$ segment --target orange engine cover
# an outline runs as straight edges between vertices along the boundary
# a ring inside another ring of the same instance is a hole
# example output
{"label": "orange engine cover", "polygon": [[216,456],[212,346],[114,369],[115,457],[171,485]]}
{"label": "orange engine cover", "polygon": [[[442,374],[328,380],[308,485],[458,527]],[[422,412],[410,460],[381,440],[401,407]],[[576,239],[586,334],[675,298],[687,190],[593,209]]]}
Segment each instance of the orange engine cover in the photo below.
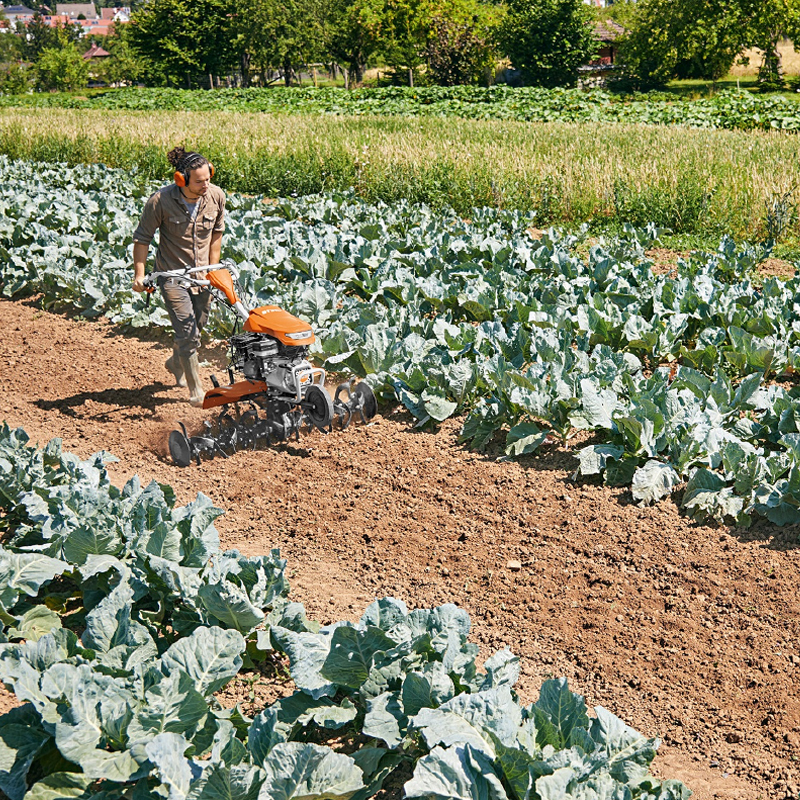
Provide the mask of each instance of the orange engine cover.
{"label": "orange engine cover", "polygon": [[313,329],[306,323],[274,305],[266,305],[253,310],[244,325],[244,331],[264,333],[272,336],[284,344],[290,346],[307,346],[315,341]]}
{"label": "orange engine cover", "polygon": [[245,399],[249,396],[267,392],[267,385],[261,381],[253,381],[246,380],[239,381],[231,385],[216,387],[206,392],[203,402],[203,409],[212,408],[236,402]]}

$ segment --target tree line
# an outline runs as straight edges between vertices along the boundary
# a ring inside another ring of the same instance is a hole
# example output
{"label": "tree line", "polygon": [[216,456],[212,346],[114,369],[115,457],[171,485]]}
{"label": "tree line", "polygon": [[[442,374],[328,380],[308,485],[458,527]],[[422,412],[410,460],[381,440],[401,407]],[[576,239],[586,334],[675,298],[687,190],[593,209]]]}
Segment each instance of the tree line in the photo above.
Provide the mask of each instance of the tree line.
{"label": "tree line", "polygon": [[524,81],[542,85],[575,85],[578,65],[592,58],[596,49],[592,11],[579,0],[344,0],[151,0],[136,12],[128,31],[131,45],[151,62],[151,74],[166,85],[187,85],[193,76],[216,76],[237,73],[245,84],[268,84],[277,78],[290,85],[300,70],[316,63],[343,70],[347,84],[360,84],[369,65],[380,62],[384,81],[406,85],[423,82],[446,86],[490,81],[498,61],[506,56]]}
{"label": "tree line", "polygon": [[[315,75],[317,67],[344,77],[345,85],[360,85],[369,66],[380,65],[382,82],[405,85],[430,84],[446,86],[492,82],[498,64],[504,61],[520,83],[549,86],[576,85],[579,65],[591,60],[597,51],[592,10],[579,0],[311,0],[149,0],[134,9],[130,23],[116,26],[113,36],[95,39],[115,57],[93,67],[99,80],[179,87],[209,87],[220,84],[267,85],[278,81],[294,84],[300,75]],[[70,26],[48,30],[39,16],[15,37],[18,60],[30,60],[37,68],[60,50],[64,80],[49,86],[49,71],[38,69],[38,88],[65,88],[75,74],[79,80],[90,67],[67,69],[66,60],[77,61],[79,47]],[[15,59],[4,53],[6,66]],[[11,90],[0,79],[0,90]]]}
{"label": "tree line", "polygon": [[625,69],[621,76],[631,88],[646,89],[662,87],[671,80],[695,78],[714,81],[724,77],[737,62],[741,62],[743,50],[754,48],[761,52],[757,70],[759,83],[764,90],[784,88],[785,78],[778,44],[784,39],[800,43],[800,0],[623,0],[612,7],[613,16],[626,28],[626,34],[620,42],[620,57]]}
{"label": "tree line", "polygon": [[81,30],[72,24],[50,29],[41,15],[17,30],[18,36],[0,36],[0,92],[81,88],[90,77],[108,84],[141,82],[151,86],[200,87],[296,83],[302,75],[315,79],[318,68],[343,77],[346,86],[360,85],[369,66],[379,65],[382,83],[408,85],[430,84],[446,86],[492,82],[499,64],[505,65],[513,81],[531,86],[572,86],[577,83],[579,67],[597,56],[596,22],[609,15],[622,25],[623,33],[615,45],[617,63],[609,79],[620,89],[658,89],[675,78],[721,79],[748,48],[760,49],[759,82],[764,89],[782,88],[784,79],[778,42],[784,37],[800,42],[800,0],[619,0],[609,9],[596,10],[578,0],[147,0],[134,9],[131,23],[116,26],[113,36],[93,38],[113,56],[88,63],[80,56],[92,41],[80,40]]}

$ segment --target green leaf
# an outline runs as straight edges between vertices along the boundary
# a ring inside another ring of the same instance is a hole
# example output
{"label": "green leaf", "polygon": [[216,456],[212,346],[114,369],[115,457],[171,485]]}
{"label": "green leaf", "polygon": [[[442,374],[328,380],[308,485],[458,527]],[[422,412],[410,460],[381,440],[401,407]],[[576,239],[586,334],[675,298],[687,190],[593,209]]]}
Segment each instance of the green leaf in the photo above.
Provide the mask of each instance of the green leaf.
{"label": "green leaf", "polygon": [[208,706],[204,697],[195,687],[194,678],[180,670],[175,670],[146,691],[144,704],[137,712],[128,729],[128,736],[133,740],[151,738],[161,733],[167,732],[184,734],[190,738],[203,724],[208,713]]}
{"label": "green leaf", "polygon": [[201,777],[193,784],[188,800],[258,800],[261,786],[264,779],[263,773],[259,768],[244,764],[236,765],[228,768],[218,764],[214,764],[205,768]]}
{"label": "green leaf", "polygon": [[529,712],[534,718],[542,734],[536,733],[540,746],[551,744],[558,749],[566,747],[574,730],[579,728],[588,729],[589,722],[585,703],[582,697],[570,691],[566,678],[546,680],[542,685],[539,699],[529,708]]}
{"label": "green leaf", "polygon": [[331,639],[331,632],[324,629],[318,634],[308,633],[298,633],[279,626],[273,626],[270,631],[275,647],[289,657],[292,677],[298,687],[316,699],[336,693],[336,685],[322,676],[321,671],[330,651]]}
{"label": "green leaf", "polygon": [[62,626],[60,616],[45,606],[34,606],[19,618],[18,625],[10,629],[6,632],[10,639],[18,638],[37,642],[41,637]]}
{"label": "green leaf", "polygon": [[70,565],[63,561],[39,554],[19,553],[11,552],[0,546],[0,605],[5,609],[9,609],[14,605],[21,594],[35,596],[43,584],[71,569]]}
{"label": "green leaf", "polygon": [[383,741],[391,748],[397,748],[402,742],[408,723],[408,718],[400,702],[399,692],[388,692],[367,700],[367,709],[362,728],[364,734]]}
{"label": "green leaf", "polygon": [[317,745],[290,742],[275,745],[264,763],[266,778],[261,790],[262,795],[273,800],[347,800],[363,787],[363,775],[351,757],[333,752],[328,748]]}
{"label": "green leaf", "polygon": [[520,423],[512,427],[507,435],[505,453],[510,456],[520,456],[529,454],[535,452],[546,440],[551,431],[546,429],[542,430],[539,426],[531,422]]}
{"label": "green leaf", "polygon": [[442,422],[454,414],[458,407],[457,403],[449,400],[442,395],[426,390],[422,394],[422,400],[425,410],[430,417],[438,422]]}
{"label": "green leaf", "polygon": [[632,491],[634,499],[644,505],[656,502],[669,496],[674,488],[681,482],[680,476],[670,465],[650,459],[644,466],[637,469],[633,476]]}
{"label": "green leaf", "polygon": [[78,800],[91,797],[87,791],[94,781],[81,773],[71,772],[56,772],[45,776],[35,783],[25,795],[23,800],[66,800],[71,799]]}
{"label": "green leaf", "polygon": [[201,768],[191,760],[187,759],[184,754],[189,747],[189,742],[182,736],[175,733],[162,733],[150,740],[145,746],[145,751],[149,760],[153,765],[153,771],[155,776],[168,791],[168,800],[183,800],[188,797],[193,782],[197,781],[201,774]]}
{"label": "green leaf", "polygon": [[202,585],[197,592],[204,608],[215,618],[227,627],[237,630],[243,633],[248,633],[253,630],[264,621],[264,613],[253,605],[244,591],[231,582],[223,580],[217,583]]}
{"label": "green leaf", "polygon": [[72,564],[83,564],[90,555],[108,555],[115,556],[120,553],[123,541],[116,530],[103,528],[93,524],[78,527],[70,532],[63,544],[63,557]]}
{"label": "green leaf", "polygon": [[430,749],[438,745],[449,746],[468,743],[472,748],[486,753],[493,758],[495,754],[491,734],[497,736],[503,743],[510,744],[516,740],[517,730],[521,722],[521,710],[512,697],[508,687],[503,686],[497,689],[484,690],[477,693],[458,695],[435,709],[424,708],[410,720],[413,728],[420,731]]}
{"label": "green leaf", "polygon": [[368,679],[375,653],[393,648],[395,644],[380,628],[368,626],[363,630],[343,625],[336,628],[332,636],[330,650],[320,671],[323,677],[336,684],[352,689],[357,689]]}
{"label": "green leaf", "polygon": [[446,748],[437,747],[417,762],[412,778],[405,784],[404,793],[406,798],[425,798],[425,800],[507,800],[507,795],[489,759],[479,751],[474,751],[468,742],[462,746]]}
{"label": "green leaf", "polygon": [[245,648],[245,641],[239,632],[215,627],[209,628],[198,628],[193,634],[176,642],[162,655],[161,662],[163,670],[168,674],[175,670],[182,670],[194,681],[197,691],[205,696],[209,696],[223,687],[238,673],[242,666],[241,654]]}
{"label": "green leaf", "polygon": [[39,715],[30,704],[14,707],[0,718],[0,788],[12,800],[20,800],[25,794],[27,786],[26,779],[31,765],[52,737],[43,729]]}
{"label": "green leaf", "polygon": [[624,454],[624,448],[614,445],[604,444],[602,445],[590,445],[585,447],[578,451],[576,455],[580,463],[579,470],[582,475],[590,475],[599,474],[606,469],[607,463],[611,460],[619,460]]}

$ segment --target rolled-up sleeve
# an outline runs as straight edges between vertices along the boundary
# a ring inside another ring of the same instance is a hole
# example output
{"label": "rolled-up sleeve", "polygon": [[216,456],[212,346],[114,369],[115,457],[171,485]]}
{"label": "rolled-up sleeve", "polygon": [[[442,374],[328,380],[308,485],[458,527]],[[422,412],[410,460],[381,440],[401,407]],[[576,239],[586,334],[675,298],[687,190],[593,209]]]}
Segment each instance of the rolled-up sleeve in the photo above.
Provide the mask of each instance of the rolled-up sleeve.
{"label": "rolled-up sleeve", "polygon": [[150,245],[157,229],[159,228],[162,222],[161,216],[161,205],[158,191],[150,197],[146,203],[138,225],[133,235],[133,241],[139,243]]}

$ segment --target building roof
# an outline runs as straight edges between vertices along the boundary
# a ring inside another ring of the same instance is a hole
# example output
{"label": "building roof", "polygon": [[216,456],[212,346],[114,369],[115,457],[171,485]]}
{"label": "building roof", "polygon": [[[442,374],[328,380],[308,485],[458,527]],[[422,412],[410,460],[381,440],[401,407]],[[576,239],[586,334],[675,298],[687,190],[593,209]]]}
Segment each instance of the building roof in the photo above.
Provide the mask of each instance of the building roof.
{"label": "building roof", "polygon": [[87,19],[95,19],[99,17],[93,3],[56,3],[56,15],[63,15],[75,19],[81,14]]}
{"label": "building roof", "polygon": [[613,42],[626,32],[625,28],[613,20],[607,20],[595,23],[594,33],[597,39],[602,42]]}
{"label": "building roof", "polygon": [[130,21],[131,8],[127,6],[119,6],[112,8],[105,8],[100,9],[102,19],[112,21]]}
{"label": "building roof", "polygon": [[111,55],[109,52],[95,44],[93,44],[83,55],[83,59],[88,60],[95,58],[99,58],[108,57]]}
{"label": "building roof", "polygon": [[2,9],[7,18],[13,18],[19,16],[33,16],[36,12],[28,7],[21,5],[10,5],[12,6],[7,6]]}

